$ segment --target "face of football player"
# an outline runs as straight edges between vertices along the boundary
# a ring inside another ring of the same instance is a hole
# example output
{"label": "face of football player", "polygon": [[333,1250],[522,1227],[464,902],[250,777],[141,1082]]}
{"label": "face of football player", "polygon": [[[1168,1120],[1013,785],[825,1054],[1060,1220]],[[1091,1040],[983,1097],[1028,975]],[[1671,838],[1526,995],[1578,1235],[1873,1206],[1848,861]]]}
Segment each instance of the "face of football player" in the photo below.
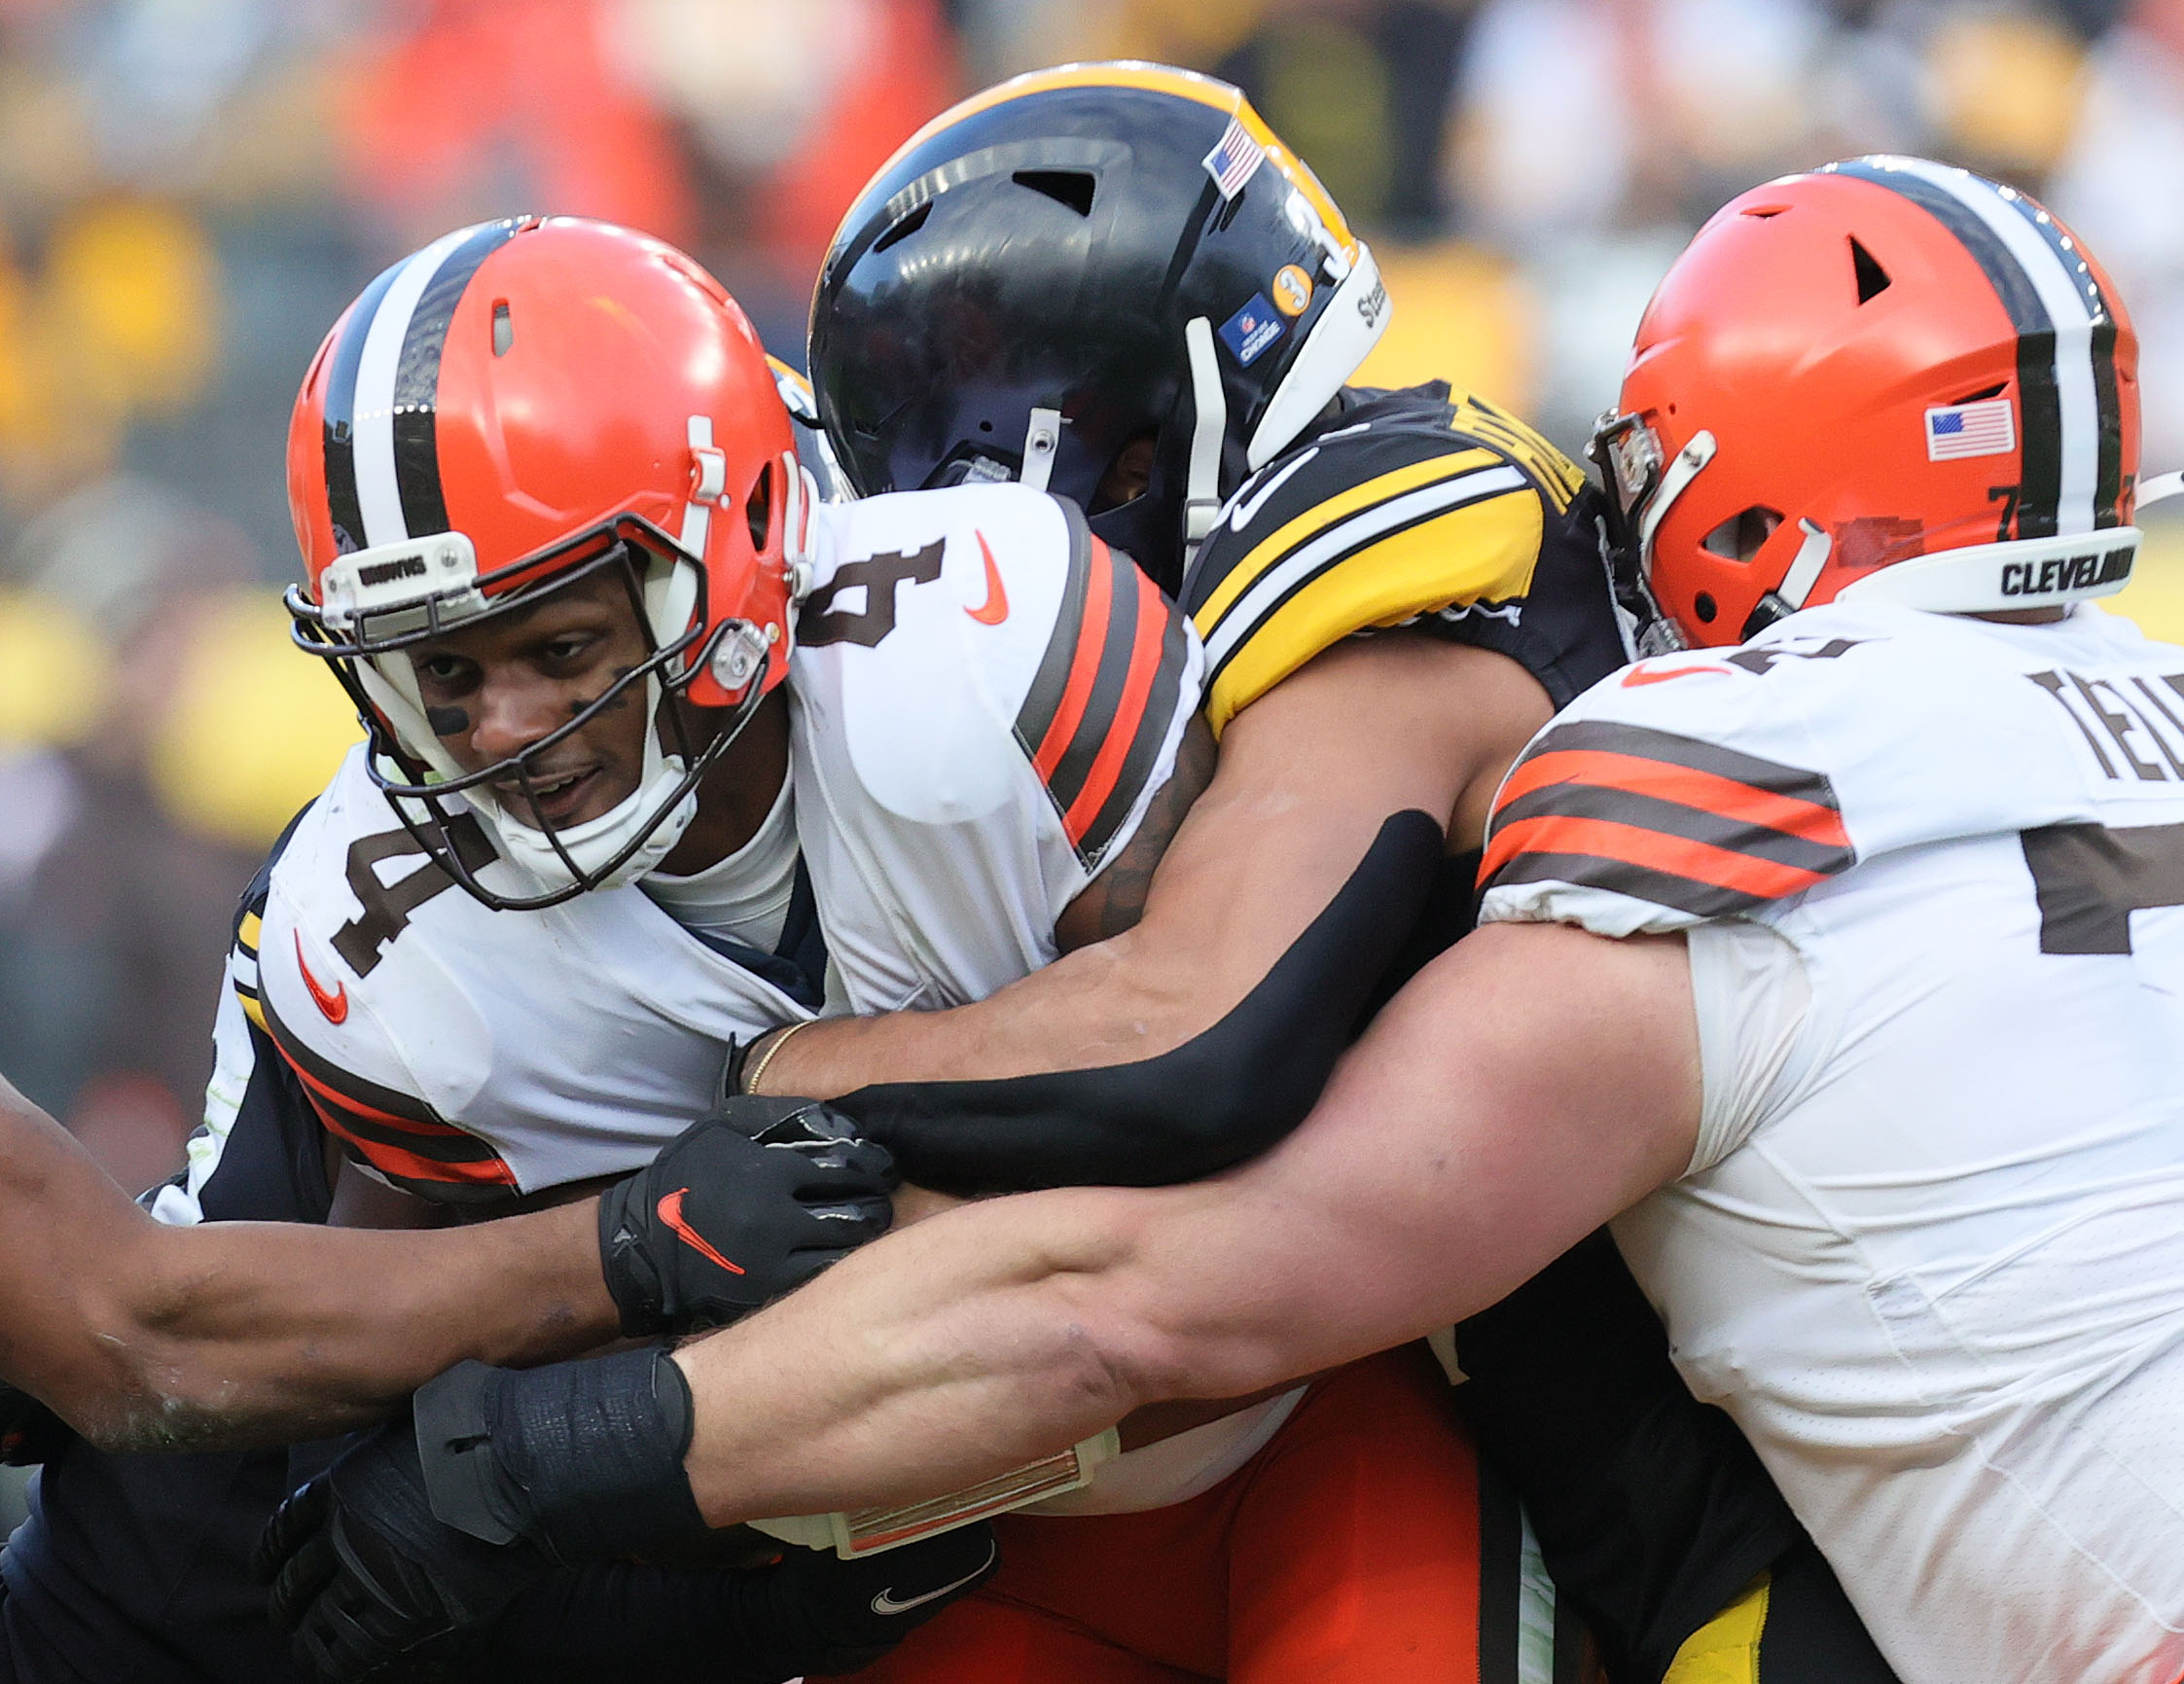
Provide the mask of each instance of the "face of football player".
{"label": "face of football player", "polygon": [[1157,444],[1155,435],[1147,433],[1135,437],[1126,445],[1106,470],[1095,491],[1092,514],[1122,505],[1143,495],[1149,487]]}
{"label": "face of football player", "polygon": [[[600,697],[615,680],[644,662],[650,650],[623,571],[612,566],[593,570],[527,606],[417,646],[411,655],[429,722],[450,757],[468,773],[509,759],[566,724]],[[602,816],[634,792],[640,783],[647,718],[644,685],[633,685],[593,718],[530,764],[532,798],[514,773],[490,785],[515,817],[563,830]]]}

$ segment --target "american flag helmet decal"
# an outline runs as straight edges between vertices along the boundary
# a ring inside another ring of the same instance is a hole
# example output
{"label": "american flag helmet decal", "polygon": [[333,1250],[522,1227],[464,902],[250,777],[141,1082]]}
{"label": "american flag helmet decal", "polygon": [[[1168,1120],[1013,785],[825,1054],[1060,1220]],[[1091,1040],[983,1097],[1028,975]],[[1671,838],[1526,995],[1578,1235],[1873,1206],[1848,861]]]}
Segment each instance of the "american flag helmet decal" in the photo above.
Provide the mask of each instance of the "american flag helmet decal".
{"label": "american flag helmet decal", "polygon": [[1221,138],[1206,156],[1203,162],[1225,200],[1234,200],[1265,160],[1264,150],[1250,134],[1239,118],[1232,118]]}
{"label": "american flag helmet decal", "polygon": [[1939,461],[2009,453],[2017,448],[2013,404],[2007,396],[1981,401],[1931,408],[1923,412],[1928,460]]}

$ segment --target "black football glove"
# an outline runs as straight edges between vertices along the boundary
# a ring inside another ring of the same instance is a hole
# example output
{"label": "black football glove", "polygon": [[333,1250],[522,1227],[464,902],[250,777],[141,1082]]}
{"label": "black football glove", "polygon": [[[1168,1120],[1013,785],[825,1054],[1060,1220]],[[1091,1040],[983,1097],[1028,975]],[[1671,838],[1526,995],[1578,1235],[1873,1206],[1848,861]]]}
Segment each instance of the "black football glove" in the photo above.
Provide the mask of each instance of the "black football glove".
{"label": "black football glove", "polygon": [[606,1190],[600,1204],[600,1246],[605,1281],[621,1311],[625,1333],[639,1337],[723,1325],[785,1293],[887,1229],[892,1214],[889,1197],[900,1181],[886,1149],[859,1138],[851,1122],[818,1100],[737,1094],[672,1141],[648,1167]]}
{"label": "black football glove", "polygon": [[691,1395],[680,1371],[659,1347],[522,1372],[465,1362],[418,1390],[412,1417],[370,1434],[277,1511],[259,1543],[256,1571],[274,1586],[269,1608],[274,1624],[295,1633],[297,1656],[329,1684],[351,1684],[453,1666],[470,1632],[560,1564],[685,1543],[707,1532],[682,1467],[692,1429]]}
{"label": "black football glove", "polygon": [[0,1464],[21,1467],[41,1464],[53,1458],[77,1436],[72,1428],[47,1406],[27,1392],[0,1380]]}
{"label": "black football glove", "polygon": [[261,1579],[272,1582],[269,1611],[274,1626],[292,1633],[294,1656],[306,1674],[329,1684],[453,1676],[467,1630],[495,1617],[529,1585],[555,1572],[555,1562],[534,1542],[489,1545],[447,1525],[433,1517],[422,1479],[414,1434],[408,1420],[398,1420],[362,1437],[331,1468],[284,1501],[260,1539],[253,1567]]}

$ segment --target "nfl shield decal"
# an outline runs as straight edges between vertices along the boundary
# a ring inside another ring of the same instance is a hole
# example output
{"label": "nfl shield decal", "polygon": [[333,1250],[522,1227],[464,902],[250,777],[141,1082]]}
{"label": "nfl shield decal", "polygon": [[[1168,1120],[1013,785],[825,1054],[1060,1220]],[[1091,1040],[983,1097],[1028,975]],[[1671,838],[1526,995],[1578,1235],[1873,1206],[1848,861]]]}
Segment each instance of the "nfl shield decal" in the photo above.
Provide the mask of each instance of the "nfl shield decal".
{"label": "nfl shield decal", "polygon": [[1249,302],[1220,328],[1220,337],[1241,365],[1248,366],[1286,332],[1286,321],[1262,293],[1255,293]]}

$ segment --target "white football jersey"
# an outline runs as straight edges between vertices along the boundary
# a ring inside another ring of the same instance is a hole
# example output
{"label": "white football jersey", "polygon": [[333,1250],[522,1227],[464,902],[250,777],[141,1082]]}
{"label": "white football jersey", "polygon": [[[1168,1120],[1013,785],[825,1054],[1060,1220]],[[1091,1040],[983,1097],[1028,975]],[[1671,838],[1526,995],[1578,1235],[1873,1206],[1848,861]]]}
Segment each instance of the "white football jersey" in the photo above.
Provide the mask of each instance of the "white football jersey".
{"label": "white football jersey", "polygon": [[1729,1409],[1754,1443],[1907,1684],[2172,1680],[2184,1671],[2184,654],[2088,605],[2056,626],[2008,626],[1880,606],[1834,605],[1795,616],[1744,648],[1646,661],[1591,691],[1538,736],[1504,784],[1487,851],[1483,918],[1565,920],[1606,935],[1687,929],[1704,1068],[1701,1131],[1688,1174],[1618,1220],[1618,1242],[1666,1323],[1676,1362],[1697,1394]]}
{"label": "white football jersey", "polygon": [[[370,778],[360,746],[295,829],[272,870],[262,920],[245,920],[237,994],[297,1068],[328,1127],[385,1180],[441,1199],[488,1199],[635,1168],[716,1101],[730,1042],[825,1011],[871,1013],[973,1001],[1053,960],[1055,919],[1138,826],[1197,705],[1201,655],[1188,624],[1129,561],[1092,539],[1071,507],[1006,484],[906,494],[819,509],[819,555],[789,669],[792,804],[805,878],[778,951],[767,954],[693,935],[634,883],[534,912],[491,912],[426,860]],[[471,839],[487,883],[506,871],[479,829]]]}

